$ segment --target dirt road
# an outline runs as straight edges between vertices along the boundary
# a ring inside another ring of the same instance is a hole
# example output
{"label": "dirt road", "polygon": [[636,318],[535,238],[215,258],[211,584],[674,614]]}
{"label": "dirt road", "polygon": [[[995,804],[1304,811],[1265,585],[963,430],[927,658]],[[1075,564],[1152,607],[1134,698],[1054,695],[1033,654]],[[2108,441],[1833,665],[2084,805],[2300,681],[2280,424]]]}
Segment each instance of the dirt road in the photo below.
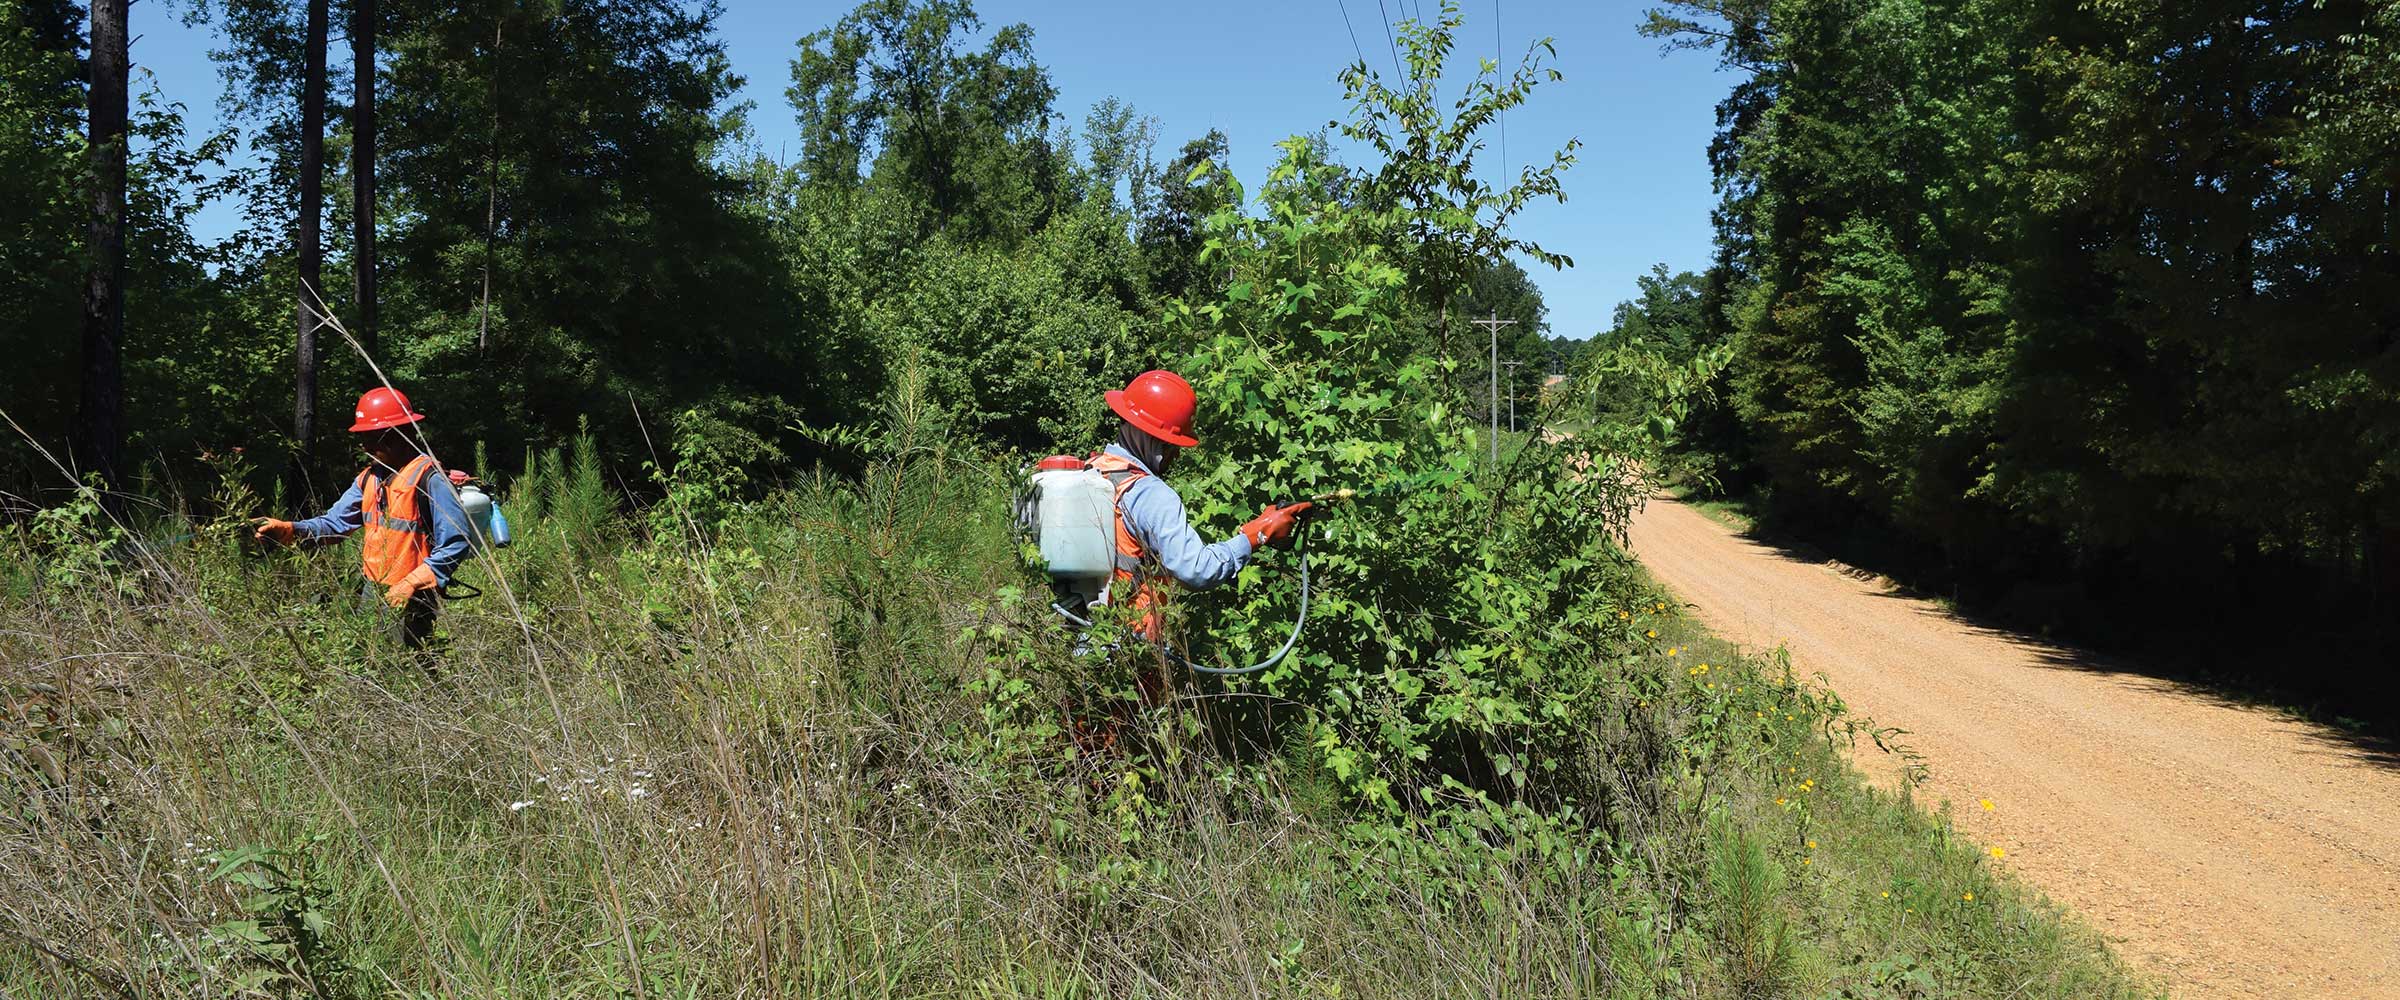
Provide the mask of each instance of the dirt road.
{"label": "dirt road", "polygon": [[[1632,525],[1632,546],[1644,563],[1722,636],[1761,649],[1785,642],[1802,674],[1821,673],[1857,712],[1912,733],[1900,739],[1923,754],[1932,776],[1921,791],[1927,801],[1950,801],[1962,830],[2007,852],[2002,865],[2086,917],[2180,998],[2400,998],[2400,760],[2266,710],[2236,706],[2168,682],[2115,671],[2099,658],[1975,626],[1875,582],[1759,544],[1681,504],[1654,500]],[[1897,761],[1869,747],[1856,759],[1887,788],[1900,780]]]}

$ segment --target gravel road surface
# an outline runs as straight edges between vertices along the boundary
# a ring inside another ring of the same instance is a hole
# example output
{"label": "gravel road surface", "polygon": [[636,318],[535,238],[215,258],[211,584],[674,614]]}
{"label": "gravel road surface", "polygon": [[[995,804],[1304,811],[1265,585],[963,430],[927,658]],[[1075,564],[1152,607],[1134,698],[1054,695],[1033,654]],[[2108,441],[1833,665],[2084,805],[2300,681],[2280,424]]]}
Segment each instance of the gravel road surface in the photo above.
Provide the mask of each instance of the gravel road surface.
{"label": "gravel road surface", "polygon": [[[2317,726],[2111,666],[2110,660],[1970,623],[1873,579],[1754,540],[1683,504],[1655,499],[1631,526],[1632,549],[1718,635],[1756,649],[1786,644],[1801,674],[1821,674],[1847,703],[1880,726],[1897,726],[1931,771],[1920,797],[1950,804],[1962,831],[2007,853],[2000,864],[2092,921],[2137,966],[2166,983],[2175,997],[2400,1000],[2400,757]],[[1900,762],[1869,745],[1854,756],[1861,769],[1886,788],[1903,781]],[[2294,648],[2293,658],[2331,654]]]}

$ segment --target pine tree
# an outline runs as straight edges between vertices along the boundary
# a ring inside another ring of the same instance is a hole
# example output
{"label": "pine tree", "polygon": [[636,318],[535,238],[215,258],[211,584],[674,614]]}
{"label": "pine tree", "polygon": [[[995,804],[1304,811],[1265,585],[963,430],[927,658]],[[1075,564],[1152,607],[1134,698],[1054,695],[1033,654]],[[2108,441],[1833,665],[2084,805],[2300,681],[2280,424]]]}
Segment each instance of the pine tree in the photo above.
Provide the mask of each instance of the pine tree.
{"label": "pine tree", "polygon": [[114,490],[123,486],[124,402],[123,363],[126,193],[129,50],[126,0],[93,0],[90,13],[92,50],[89,87],[90,261],[84,299],[82,400],[79,411],[78,455],[83,466]]}

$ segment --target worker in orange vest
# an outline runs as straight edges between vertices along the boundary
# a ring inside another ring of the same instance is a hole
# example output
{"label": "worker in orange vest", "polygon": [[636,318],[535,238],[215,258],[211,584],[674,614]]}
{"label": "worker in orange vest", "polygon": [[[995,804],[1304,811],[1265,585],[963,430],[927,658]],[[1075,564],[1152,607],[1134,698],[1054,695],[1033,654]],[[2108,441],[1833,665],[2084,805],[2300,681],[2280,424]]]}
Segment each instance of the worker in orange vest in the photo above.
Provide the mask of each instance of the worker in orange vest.
{"label": "worker in orange vest", "polygon": [[432,635],[440,592],[470,549],[468,521],[450,481],[432,458],[419,447],[420,437],[409,428],[423,419],[398,390],[378,387],[360,396],[350,429],[370,461],[331,509],[321,516],[297,522],[265,518],[253,523],[256,538],[289,546],[302,539],[339,537],[362,531],[362,569],[369,588],[384,587],[383,600],[399,612],[395,634],[411,649],[422,648]]}
{"label": "worker in orange vest", "polygon": [[1086,461],[1087,467],[1106,475],[1114,486],[1116,560],[1108,601],[1131,604],[1143,613],[1137,628],[1154,642],[1161,635],[1160,594],[1153,583],[1161,571],[1186,587],[1208,589],[1230,581],[1258,548],[1290,541],[1300,515],[1312,507],[1308,502],[1266,507],[1229,539],[1205,543],[1190,526],[1182,497],[1162,479],[1182,449],[1198,444],[1191,427],[1197,399],[1189,382],[1172,372],[1155,369],[1136,376],[1124,389],[1106,392],[1106,403],[1121,421],[1116,441]]}

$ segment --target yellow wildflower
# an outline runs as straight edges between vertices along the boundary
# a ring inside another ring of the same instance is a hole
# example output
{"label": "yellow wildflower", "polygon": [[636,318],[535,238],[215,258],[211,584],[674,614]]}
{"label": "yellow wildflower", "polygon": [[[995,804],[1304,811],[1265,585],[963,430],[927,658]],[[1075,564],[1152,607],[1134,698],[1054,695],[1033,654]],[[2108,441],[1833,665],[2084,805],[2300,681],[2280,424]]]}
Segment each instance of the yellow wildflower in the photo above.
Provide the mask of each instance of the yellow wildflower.
{"label": "yellow wildflower", "polygon": [[1995,808],[1994,803],[1988,797],[1980,800],[1981,808],[1985,811],[1993,811]]}
{"label": "yellow wildflower", "polygon": [[1963,894],[1962,899],[1970,902],[1974,900],[1974,895],[1971,891]]}
{"label": "yellow wildflower", "polygon": [[1988,853],[1995,859],[2000,859],[2005,857],[2005,851],[1996,845],[1988,849]]}
{"label": "yellow wildflower", "polygon": [[1806,842],[1807,847],[1812,850],[1817,848],[1818,846],[1817,842],[1812,839]]}
{"label": "yellow wildflower", "polygon": [[1657,637],[1657,633],[1654,628],[1646,631],[1647,637],[1655,639]]}

